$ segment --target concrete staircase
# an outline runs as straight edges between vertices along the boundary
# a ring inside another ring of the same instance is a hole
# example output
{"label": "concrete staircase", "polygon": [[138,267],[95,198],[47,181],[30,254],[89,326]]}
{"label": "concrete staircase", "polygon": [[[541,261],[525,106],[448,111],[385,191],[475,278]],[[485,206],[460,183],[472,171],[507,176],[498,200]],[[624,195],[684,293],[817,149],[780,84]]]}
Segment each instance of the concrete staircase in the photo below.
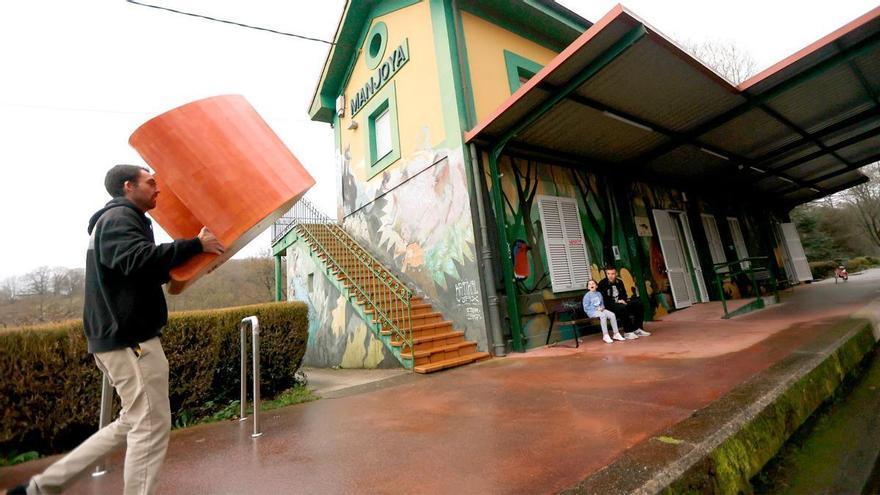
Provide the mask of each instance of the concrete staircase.
{"label": "concrete staircase", "polygon": [[335,280],[358,311],[387,348],[391,350],[405,368],[421,373],[430,373],[490,358],[489,352],[478,352],[476,342],[465,340],[463,331],[458,330],[424,298],[416,295],[361,246],[340,226],[334,222],[314,222],[299,220],[293,228],[310,247],[314,258],[324,266],[324,273]]}

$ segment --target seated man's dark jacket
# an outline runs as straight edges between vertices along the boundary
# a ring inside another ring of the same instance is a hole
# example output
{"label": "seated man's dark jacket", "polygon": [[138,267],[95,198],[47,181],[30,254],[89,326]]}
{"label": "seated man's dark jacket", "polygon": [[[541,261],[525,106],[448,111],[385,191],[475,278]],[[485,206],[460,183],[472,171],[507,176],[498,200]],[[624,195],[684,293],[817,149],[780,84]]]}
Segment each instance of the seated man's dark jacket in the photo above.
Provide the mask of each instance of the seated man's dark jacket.
{"label": "seated man's dark jacket", "polygon": [[90,353],[103,352],[132,346],[158,336],[167,321],[167,308],[162,285],[170,279],[170,269],[203,251],[199,238],[181,240],[159,245],[155,244],[151,221],[129,200],[120,197],[114,199],[91,217],[88,229],[90,237],[86,263],[83,323]]}
{"label": "seated man's dark jacket", "polygon": [[[628,301],[627,293],[623,282],[620,278],[616,278],[613,284],[606,278],[605,278],[598,283],[597,291],[602,294],[604,302],[606,308],[611,308],[618,304],[616,300]],[[613,290],[616,286],[618,293],[617,297],[614,297]]]}

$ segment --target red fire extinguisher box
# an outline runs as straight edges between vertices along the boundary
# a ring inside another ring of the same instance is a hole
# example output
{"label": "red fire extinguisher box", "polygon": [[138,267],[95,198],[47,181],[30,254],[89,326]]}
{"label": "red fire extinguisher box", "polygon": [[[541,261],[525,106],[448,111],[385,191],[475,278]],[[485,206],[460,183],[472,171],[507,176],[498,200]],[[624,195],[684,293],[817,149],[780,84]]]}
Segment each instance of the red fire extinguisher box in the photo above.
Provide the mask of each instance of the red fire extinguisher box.
{"label": "red fire extinguisher box", "polygon": [[160,190],[156,208],[149,213],[173,239],[195,237],[203,225],[213,232],[227,249],[221,256],[203,253],[172,270],[169,293],[178,294],[200,277],[223,263],[290,209],[316,182],[243,96],[227,95],[199,100],[168,111],[146,122],[131,135],[129,142],[153,170]]}

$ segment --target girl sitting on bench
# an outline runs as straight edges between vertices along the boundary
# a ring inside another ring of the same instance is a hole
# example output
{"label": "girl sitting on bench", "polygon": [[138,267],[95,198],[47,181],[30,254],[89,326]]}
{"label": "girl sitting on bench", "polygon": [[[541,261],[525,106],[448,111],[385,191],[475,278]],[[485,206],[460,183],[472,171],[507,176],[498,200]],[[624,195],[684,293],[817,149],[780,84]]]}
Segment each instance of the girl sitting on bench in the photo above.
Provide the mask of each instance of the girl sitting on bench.
{"label": "girl sitting on bench", "polygon": [[607,326],[610,319],[613,332],[613,339],[620,341],[626,340],[619,332],[615,314],[609,310],[605,309],[602,294],[597,291],[598,283],[592,279],[588,281],[588,290],[583,299],[583,304],[584,310],[589,317],[594,318],[599,318],[604,342],[611,344],[614,341],[609,336]]}

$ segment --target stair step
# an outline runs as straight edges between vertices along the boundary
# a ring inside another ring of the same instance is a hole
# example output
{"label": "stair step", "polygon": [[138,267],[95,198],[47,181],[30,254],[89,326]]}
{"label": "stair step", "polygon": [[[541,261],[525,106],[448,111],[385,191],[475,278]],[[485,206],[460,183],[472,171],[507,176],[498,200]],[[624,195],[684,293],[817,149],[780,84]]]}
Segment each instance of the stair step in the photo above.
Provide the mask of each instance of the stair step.
{"label": "stair step", "polygon": [[[432,311],[430,312],[426,312],[419,314],[412,314],[411,317],[412,323],[415,325],[420,325],[428,323],[434,323],[434,321],[426,321],[438,318],[442,320],[443,316],[440,312]],[[405,317],[400,318],[394,318],[393,320],[395,323],[407,321]]]}
{"label": "stair step", "polygon": [[414,366],[414,371],[421,373],[429,373],[459,366],[490,358],[489,352],[476,352],[470,354],[432,363]]}
{"label": "stair step", "polygon": [[[442,354],[469,348],[469,347],[473,347],[473,351],[466,352],[463,354],[468,354],[472,352],[476,352],[476,343],[472,341],[463,341],[454,344],[450,344],[429,349],[415,351],[415,357],[416,359],[429,357]],[[405,351],[407,352],[401,352],[401,357],[408,359],[412,359],[413,357],[411,352]]]}
{"label": "stair step", "polygon": [[[437,322],[433,322],[425,324],[415,325],[412,328],[412,334],[414,339],[417,339],[433,335],[447,333],[452,330],[453,326],[451,322],[447,321],[441,321]],[[393,335],[393,330],[383,328],[381,331],[381,335]]]}
{"label": "stair step", "polygon": [[446,333],[452,330],[452,322],[446,321],[441,321],[439,322],[417,325],[413,325],[412,330],[414,338],[419,338],[424,336],[433,335],[441,333]]}
{"label": "stair step", "polygon": [[[411,304],[411,314],[414,320],[417,316],[421,316],[426,313],[431,313],[433,309],[432,304],[423,303],[421,304]],[[373,310],[370,308],[364,308],[365,313],[372,314]]]}
{"label": "stair step", "polygon": [[[413,344],[416,351],[419,351],[451,344],[454,344],[463,341],[464,333],[463,331],[451,331],[453,332],[448,332],[420,337],[413,337]],[[391,344],[396,347],[402,347],[405,343],[401,341],[392,341]]]}

